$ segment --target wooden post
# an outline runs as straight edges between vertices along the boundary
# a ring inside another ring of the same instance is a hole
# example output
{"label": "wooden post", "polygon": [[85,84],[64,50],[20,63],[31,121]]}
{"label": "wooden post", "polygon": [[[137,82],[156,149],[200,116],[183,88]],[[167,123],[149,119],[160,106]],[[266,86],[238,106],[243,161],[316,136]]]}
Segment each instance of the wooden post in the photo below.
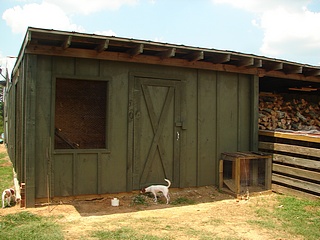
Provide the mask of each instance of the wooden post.
{"label": "wooden post", "polygon": [[237,198],[240,194],[241,189],[240,180],[240,170],[241,172],[240,168],[241,164],[240,163],[240,159],[237,157],[236,156],[235,166],[236,164],[235,168],[236,172],[235,173],[235,178],[236,192]]}
{"label": "wooden post", "polygon": [[266,159],[265,164],[265,184],[266,190],[270,190],[272,185],[271,183],[272,181],[272,157],[270,157]]}
{"label": "wooden post", "polygon": [[21,183],[21,196],[20,207],[23,208],[21,207],[26,207],[26,203],[25,192],[26,188],[25,187],[25,183]]}
{"label": "wooden post", "polygon": [[220,160],[219,165],[219,189],[221,190],[223,187],[223,160]]}
{"label": "wooden post", "polygon": [[21,204],[21,199],[20,186],[19,181],[18,181],[16,172],[15,172],[13,168],[14,184],[15,192],[15,196],[16,200],[15,198],[17,204]]}

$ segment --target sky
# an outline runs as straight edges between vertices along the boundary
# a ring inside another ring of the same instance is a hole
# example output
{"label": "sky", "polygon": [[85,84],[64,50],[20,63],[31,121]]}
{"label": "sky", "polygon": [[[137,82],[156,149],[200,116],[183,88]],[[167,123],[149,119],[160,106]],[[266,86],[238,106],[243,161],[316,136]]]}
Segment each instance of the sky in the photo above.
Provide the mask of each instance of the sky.
{"label": "sky", "polygon": [[28,26],[33,27],[121,37],[146,40],[190,46],[232,51],[285,60],[316,66],[320,66],[320,0],[0,0],[0,67],[5,69],[7,66],[11,70],[21,47]]}

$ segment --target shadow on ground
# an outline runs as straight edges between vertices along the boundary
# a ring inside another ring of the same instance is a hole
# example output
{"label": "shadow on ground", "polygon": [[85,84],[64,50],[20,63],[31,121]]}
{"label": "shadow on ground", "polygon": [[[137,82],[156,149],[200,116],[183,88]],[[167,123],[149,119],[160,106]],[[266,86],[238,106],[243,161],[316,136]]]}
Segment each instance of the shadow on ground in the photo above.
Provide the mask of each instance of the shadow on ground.
{"label": "shadow on ground", "polygon": [[[72,205],[82,217],[95,216],[101,216],[105,215],[127,213],[148,210],[152,210],[176,207],[188,205],[195,205],[201,203],[205,203],[219,201],[227,199],[234,199],[234,197],[225,193],[219,192],[216,187],[210,186],[194,188],[182,188],[184,189],[174,188],[170,189],[171,200],[169,205],[165,204],[165,198],[160,194],[158,198],[158,203],[155,203],[152,196],[145,195],[141,196],[139,192],[135,191],[131,193],[127,193],[107,194],[99,196],[71,200],[65,199],[55,199],[50,207],[54,210],[55,206],[63,204],[64,205]],[[110,201],[114,198],[119,198],[119,206],[112,206]],[[142,203],[135,203],[134,199],[138,197],[142,197],[145,201]]]}

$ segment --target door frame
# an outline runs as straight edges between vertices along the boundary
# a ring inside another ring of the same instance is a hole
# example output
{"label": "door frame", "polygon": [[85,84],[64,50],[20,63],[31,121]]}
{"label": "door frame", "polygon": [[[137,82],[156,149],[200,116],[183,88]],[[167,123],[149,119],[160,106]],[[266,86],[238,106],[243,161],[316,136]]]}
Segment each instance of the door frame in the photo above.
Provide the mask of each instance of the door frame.
{"label": "door frame", "polygon": [[180,161],[182,152],[181,150],[185,143],[184,131],[181,131],[186,129],[185,118],[182,116],[186,116],[183,103],[185,102],[184,98],[185,86],[185,81],[181,77],[173,76],[169,76],[165,74],[157,74],[139,73],[133,72],[129,74],[128,93],[128,132],[127,171],[127,191],[132,191],[134,188],[134,178],[140,178],[140,176],[135,176],[134,165],[134,156],[135,158],[134,149],[134,130],[135,126],[134,122],[135,114],[135,109],[137,109],[138,105],[135,99],[136,95],[135,86],[135,82],[136,78],[157,79],[159,80],[179,82],[180,94],[180,119],[178,117],[175,123],[175,128],[179,129],[180,135],[178,148],[173,151],[179,151],[179,155],[177,163],[174,163],[173,175],[175,176],[174,182],[176,186],[180,186],[181,174],[181,163]]}

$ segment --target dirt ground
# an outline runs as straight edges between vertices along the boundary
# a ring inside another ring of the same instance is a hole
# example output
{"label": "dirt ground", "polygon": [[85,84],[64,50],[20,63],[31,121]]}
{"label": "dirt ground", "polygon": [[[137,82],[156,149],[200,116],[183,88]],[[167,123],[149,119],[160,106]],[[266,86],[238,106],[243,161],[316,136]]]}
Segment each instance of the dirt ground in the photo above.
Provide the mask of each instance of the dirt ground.
{"label": "dirt ground", "polygon": [[[261,208],[271,212],[275,207],[279,207],[275,194],[265,194],[251,197],[247,200],[238,200],[228,194],[220,192],[213,186],[206,187],[179,189],[170,189],[171,202],[173,203],[178,199],[185,199],[192,200],[194,204],[180,204],[176,205],[170,204],[166,206],[164,196],[159,196],[159,203],[154,203],[151,197],[145,197],[147,204],[134,204],[133,200],[139,195],[139,192],[124,193],[103,195],[99,197],[82,199],[61,199],[51,203],[50,205],[44,204],[40,204],[36,207],[27,209],[16,206],[4,209],[0,209],[0,215],[15,213],[22,211],[26,211],[45,216],[56,216],[56,221],[63,226],[65,239],[93,239],[90,232],[100,230],[116,230],[122,228],[127,228],[132,229],[139,234],[145,234],[172,239],[269,239],[299,239],[299,237],[291,235],[283,231],[279,224],[279,228],[263,228],[251,222],[264,220],[257,216],[256,211]],[[118,197],[120,204],[119,206],[111,206],[111,200]]]}
{"label": "dirt ground", "polygon": [[[299,237],[290,235],[282,230],[281,227],[269,229],[263,228],[251,222],[264,220],[257,216],[256,212],[260,207],[270,211],[277,206],[276,194],[272,194],[250,197],[249,200],[236,200],[231,196],[219,192],[213,187],[209,186],[207,187],[182,189],[171,189],[171,197],[172,201],[180,197],[195,201],[195,204],[183,205],[176,205],[160,203],[156,204],[152,199],[147,197],[147,205],[138,205],[133,203],[133,199],[139,194],[137,193],[110,194],[98,199],[74,200],[67,202],[62,201],[51,205],[41,206],[25,209],[15,206],[10,208],[0,209],[0,215],[19,212],[20,211],[29,211],[33,213],[45,216],[57,216],[56,221],[63,226],[65,239],[95,239],[90,237],[91,231],[104,230],[116,230],[124,227],[132,229],[140,234],[145,234],[172,239],[266,239],[299,239]],[[116,196],[120,201],[119,207],[111,206],[111,200]]]}

